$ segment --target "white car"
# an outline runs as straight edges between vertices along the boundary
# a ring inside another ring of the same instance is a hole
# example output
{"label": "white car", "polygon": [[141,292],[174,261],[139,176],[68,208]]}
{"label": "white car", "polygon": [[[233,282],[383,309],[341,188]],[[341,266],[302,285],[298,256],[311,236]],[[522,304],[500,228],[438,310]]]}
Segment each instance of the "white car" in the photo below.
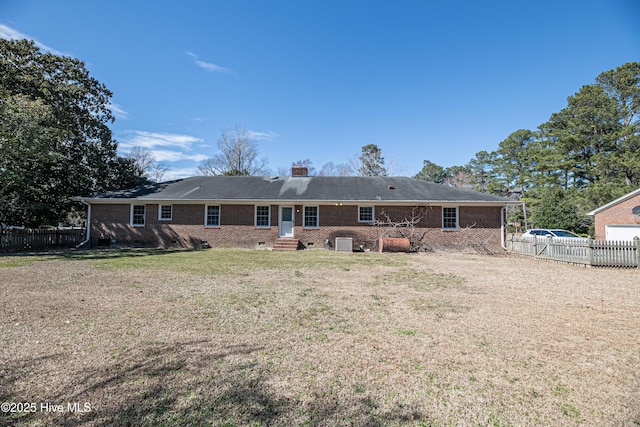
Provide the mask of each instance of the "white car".
{"label": "white car", "polygon": [[580,239],[582,240],[586,238],[584,238],[576,234],[566,230],[556,229],[530,229],[523,234],[520,238],[526,240],[532,240],[534,236],[539,239],[542,238],[546,238],[550,237],[557,238]]}

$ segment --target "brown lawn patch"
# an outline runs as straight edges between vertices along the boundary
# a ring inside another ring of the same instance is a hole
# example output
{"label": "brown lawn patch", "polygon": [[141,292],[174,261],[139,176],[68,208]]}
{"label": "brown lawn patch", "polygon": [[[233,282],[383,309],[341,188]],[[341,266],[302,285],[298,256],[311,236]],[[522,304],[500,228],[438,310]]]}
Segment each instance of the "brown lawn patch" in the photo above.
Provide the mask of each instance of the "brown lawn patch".
{"label": "brown lawn patch", "polygon": [[[89,253],[67,257],[0,257],[0,402],[37,403],[36,411],[0,412],[0,425],[373,425],[640,425],[640,274],[634,270],[600,270],[514,258],[465,255],[336,254],[319,250],[294,253],[213,250],[200,252],[166,251]],[[50,410],[63,404],[63,413]]]}

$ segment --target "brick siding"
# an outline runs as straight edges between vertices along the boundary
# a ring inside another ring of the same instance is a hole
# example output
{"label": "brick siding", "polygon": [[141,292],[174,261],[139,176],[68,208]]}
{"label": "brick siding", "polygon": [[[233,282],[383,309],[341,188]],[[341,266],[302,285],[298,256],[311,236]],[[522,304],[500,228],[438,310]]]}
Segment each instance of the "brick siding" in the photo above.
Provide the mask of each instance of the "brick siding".
{"label": "brick siding", "polygon": [[[173,204],[171,221],[158,220],[158,204],[146,204],[144,227],[130,226],[131,204],[93,204],[91,210],[91,236],[93,245],[100,239],[114,240],[116,244],[126,244],[165,247],[198,247],[205,241],[212,247],[232,247],[249,248],[272,247],[278,237],[278,205],[270,205],[270,228],[254,227],[255,205],[220,205],[220,226],[212,227],[205,226],[205,204]],[[378,220],[402,221],[413,216],[420,217],[415,230],[422,234],[427,248],[438,249],[454,248],[461,250],[472,248],[495,251],[500,249],[501,207],[478,207],[462,206],[458,208],[459,230],[442,230],[442,208],[438,206],[424,207],[375,205],[373,211]],[[324,248],[332,245],[336,237],[353,237],[354,247],[373,248],[374,240],[389,229],[381,226],[358,222],[359,207],[354,205],[318,205],[319,227],[304,227],[304,205],[292,204],[294,208],[294,236],[308,248]]]}
{"label": "brick siding", "polygon": [[606,240],[606,225],[639,225],[639,221],[632,213],[632,209],[637,206],[640,206],[640,194],[629,199],[614,205],[603,211],[596,214],[594,219],[595,221],[595,240]]}

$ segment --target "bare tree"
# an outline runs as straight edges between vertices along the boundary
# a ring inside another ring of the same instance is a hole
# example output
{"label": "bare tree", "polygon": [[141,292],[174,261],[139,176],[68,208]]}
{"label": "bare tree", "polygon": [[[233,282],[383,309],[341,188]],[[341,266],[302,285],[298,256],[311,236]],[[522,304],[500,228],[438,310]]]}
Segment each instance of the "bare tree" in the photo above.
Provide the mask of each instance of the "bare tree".
{"label": "bare tree", "polygon": [[144,176],[149,180],[157,183],[162,181],[164,176],[170,168],[165,164],[157,161],[149,148],[139,146],[133,148],[129,154],[129,158],[133,159],[136,167],[143,171]]}
{"label": "bare tree", "polygon": [[482,237],[473,231],[476,227],[475,223],[459,229],[459,234],[458,239],[449,244],[444,245],[438,243],[438,239],[433,236],[440,233],[439,229],[424,227],[419,228],[420,223],[432,209],[431,207],[423,207],[413,206],[410,217],[396,218],[392,217],[384,211],[381,212],[380,217],[372,225],[381,229],[375,241],[377,243],[378,239],[386,237],[403,238],[407,238],[410,243],[410,251],[414,252],[431,251],[441,249],[454,249],[461,252],[470,251],[474,252],[492,254],[492,237]]}
{"label": "bare tree", "polygon": [[165,175],[170,169],[166,164],[159,162],[154,162],[150,167],[149,171],[147,173],[149,179],[154,182],[159,183],[163,181]]}
{"label": "bare tree", "polygon": [[259,152],[257,146],[257,142],[252,136],[251,132],[245,128],[237,125],[234,129],[229,129],[223,130],[217,144],[219,152],[212,157],[205,160],[198,166],[198,173],[202,175],[264,175],[268,174],[267,159],[258,159]]}
{"label": "bare tree", "polygon": [[417,227],[420,222],[431,209],[428,207],[420,207],[414,206],[411,212],[411,216],[402,218],[393,218],[383,210],[380,215],[385,219],[375,219],[374,226],[383,228],[376,240],[386,237],[403,238],[407,238],[410,243],[410,252],[417,252],[427,250],[425,239],[427,232],[423,230],[418,230]]}
{"label": "bare tree", "polygon": [[[304,160],[300,160],[293,162],[292,166],[294,167],[298,166],[307,167],[309,176],[354,176],[354,169],[348,164],[343,163],[335,164],[330,161],[323,165],[319,172],[317,171],[309,158]],[[291,170],[284,167],[279,167],[277,173],[280,176],[287,176],[291,174]]]}
{"label": "bare tree", "polygon": [[343,163],[335,164],[331,161],[323,165],[319,173],[320,176],[350,176],[354,175],[353,169],[350,165]]}
{"label": "bare tree", "polygon": [[156,161],[150,149],[145,147],[137,146],[132,149],[128,156],[129,158],[133,159],[136,165],[143,171],[147,172],[152,165]]}
{"label": "bare tree", "polygon": [[291,174],[291,169],[283,166],[280,166],[277,168],[276,175],[282,177],[290,176]]}
{"label": "bare tree", "polygon": [[449,186],[453,187],[460,188],[472,189],[472,183],[471,185],[472,177],[468,172],[464,171],[452,171],[452,175],[445,177],[442,183]]}

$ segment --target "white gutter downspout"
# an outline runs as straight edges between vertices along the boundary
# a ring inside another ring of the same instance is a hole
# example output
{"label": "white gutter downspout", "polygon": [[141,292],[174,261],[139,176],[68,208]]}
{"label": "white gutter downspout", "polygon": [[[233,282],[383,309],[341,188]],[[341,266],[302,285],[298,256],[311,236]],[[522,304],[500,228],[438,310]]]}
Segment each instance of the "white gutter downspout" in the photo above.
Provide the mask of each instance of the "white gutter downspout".
{"label": "white gutter downspout", "polygon": [[506,207],[501,209],[501,244],[502,248],[506,251],[508,249],[506,245],[505,239],[506,233],[505,221]]}
{"label": "white gutter downspout", "polygon": [[78,248],[84,245],[90,241],[91,218],[91,204],[84,202],[86,201],[80,200],[80,202],[88,207],[87,218],[87,222],[86,239],[82,242],[75,246]]}

